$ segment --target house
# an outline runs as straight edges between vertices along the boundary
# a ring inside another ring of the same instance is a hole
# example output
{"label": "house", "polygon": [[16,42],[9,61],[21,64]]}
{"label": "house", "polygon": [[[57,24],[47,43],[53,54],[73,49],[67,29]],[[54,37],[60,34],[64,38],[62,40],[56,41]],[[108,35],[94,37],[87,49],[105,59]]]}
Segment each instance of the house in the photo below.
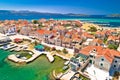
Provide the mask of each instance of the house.
{"label": "house", "polygon": [[[12,35],[16,34],[16,26],[14,25],[9,25],[11,26],[2,25],[4,26],[0,27],[0,33],[8,35]],[[3,27],[4,27],[4,28],[3,29]]]}
{"label": "house", "polygon": [[0,33],[5,34],[5,28],[4,28],[0,26]]}
{"label": "house", "polygon": [[16,34],[16,27],[14,26],[10,26],[6,32],[4,33],[7,35],[12,35]]}
{"label": "house", "polygon": [[103,40],[102,40],[98,38],[96,39],[92,39],[94,40],[90,42],[90,45],[97,46],[103,46],[104,45]]}
{"label": "house", "polygon": [[103,40],[107,37],[105,31],[97,31],[95,35],[96,38],[99,38]]}
{"label": "house", "polygon": [[70,64],[72,72],[73,71],[78,71],[79,70],[81,65],[80,66],[79,59],[72,57],[70,60]]}
{"label": "house", "polygon": [[52,39],[53,36],[51,31],[49,30],[44,30],[44,34],[43,39],[44,42],[49,44],[53,44],[55,43],[51,43],[53,42],[49,40],[53,40]]}
{"label": "house", "polygon": [[90,59],[90,64],[93,64],[97,67],[104,70],[109,71],[113,61],[114,61],[115,57],[116,56],[120,56],[120,52],[106,48],[104,48],[100,46],[88,46],[80,50],[79,54],[81,54],[85,56],[88,56]]}
{"label": "house", "polygon": [[94,40],[91,38],[89,38],[85,40],[86,41],[82,43],[82,47],[85,47],[94,43],[91,42]]}
{"label": "house", "polygon": [[88,56],[86,56],[82,54],[77,54],[76,56],[71,58],[70,61],[71,70],[76,71],[81,70],[82,72],[87,65],[88,65],[89,61]]}
{"label": "house", "polygon": [[82,33],[82,39],[86,40],[87,39],[94,39],[94,36],[86,32]]}
{"label": "house", "polygon": [[120,56],[115,56],[115,57],[112,63],[109,71],[110,75],[110,76],[114,76],[113,75],[116,71],[120,72]]}
{"label": "house", "polygon": [[79,53],[80,49],[81,49],[81,45],[77,44],[74,46],[74,52],[75,54]]}
{"label": "house", "polygon": [[62,46],[62,42],[64,37],[63,35],[59,35],[55,40],[55,45],[60,46]]}
{"label": "house", "polygon": [[23,40],[24,39],[16,38],[14,40],[15,43],[21,43]]}
{"label": "house", "polygon": [[64,37],[62,41],[62,46],[66,48],[72,48],[71,44],[72,40],[72,39]]}
{"label": "house", "polygon": [[26,26],[22,27],[20,30],[20,34],[24,35],[29,36],[30,32],[32,32],[32,29],[30,27]]}
{"label": "house", "polygon": [[80,45],[82,43],[82,39],[81,39],[80,35],[76,34],[73,34],[72,37],[72,46],[75,47],[76,45]]}
{"label": "house", "polygon": [[119,38],[120,37],[113,36],[109,36],[107,40],[107,44],[117,44],[117,45],[120,43],[119,40],[120,42]]}
{"label": "house", "polygon": [[12,41],[9,37],[5,36],[0,36],[0,44],[4,44],[8,43]]}
{"label": "house", "polygon": [[44,40],[45,32],[45,30],[41,29],[36,32],[38,33],[36,37],[40,40]]}

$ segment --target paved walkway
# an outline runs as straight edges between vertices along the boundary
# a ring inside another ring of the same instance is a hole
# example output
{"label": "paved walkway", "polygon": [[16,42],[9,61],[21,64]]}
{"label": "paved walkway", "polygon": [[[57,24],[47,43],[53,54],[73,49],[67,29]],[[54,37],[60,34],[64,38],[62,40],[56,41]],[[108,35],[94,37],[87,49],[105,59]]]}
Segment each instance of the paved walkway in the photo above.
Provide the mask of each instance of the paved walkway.
{"label": "paved walkway", "polygon": [[27,36],[22,35],[18,34],[15,35],[12,35],[8,37],[12,40],[14,40],[15,38],[28,39],[32,41],[30,42],[34,42],[35,41]]}
{"label": "paved walkway", "polygon": [[91,79],[92,80],[106,80],[106,78],[109,78],[109,72],[102,70],[98,68],[94,67],[94,65],[93,65],[89,67],[87,67],[86,72],[88,72],[88,74]]}
{"label": "paved walkway", "polygon": [[59,79],[64,80],[70,80],[71,78],[71,77],[76,73],[70,70],[68,72],[64,73],[62,77]]}
{"label": "paved walkway", "polygon": [[[63,50],[64,49],[64,47],[54,45],[48,44],[42,41],[41,44],[51,47],[54,47],[58,50]],[[74,49],[65,48],[66,50],[67,50],[69,54],[74,54]]]}

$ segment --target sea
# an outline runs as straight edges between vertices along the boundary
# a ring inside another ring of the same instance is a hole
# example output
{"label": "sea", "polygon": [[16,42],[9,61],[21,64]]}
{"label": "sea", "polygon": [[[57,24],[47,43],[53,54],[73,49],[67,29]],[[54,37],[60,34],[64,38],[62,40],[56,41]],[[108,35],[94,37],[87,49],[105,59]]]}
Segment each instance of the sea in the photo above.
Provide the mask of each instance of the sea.
{"label": "sea", "polygon": [[11,16],[7,15],[5,16],[0,15],[0,20],[16,20],[21,19],[30,21],[33,20],[37,20],[43,18],[48,19],[46,20],[53,18],[51,19],[60,20],[79,20],[83,22],[93,23],[99,25],[99,26],[108,27],[115,27],[120,28],[120,17],[111,17],[97,16],[83,17],[68,16],[54,15],[31,15],[33,14],[26,16],[28,15],[21,15],[23,14],[19,15],[21,14],[17,15],[13,14],[15,15],[9,15]]}
{"label": "sea", "polygon": [[85,22],[92,23],[96,24],[102,27],[109,27],[120,28],[120,19],[118,18],[58,18],[60,19],[54,18],[57,20],[80,20],[81,22]]}
{"label": "sea", "polygon": [[18,64],[8,60],[8,58],[7,60],[8,55],[17,53],[15,52],[10,52],[8,49],[7,51],[3,50],[0,49],[0,80],[55,80],[53,76],[52,75],[53,70],[58,71],[58,72],[62,71],[62,69],[64,65],[65,60],[62,59],[62,58],[55,56],[55,61],[52,63],[50,63],[45,55],[42,55],[32,62],[28,64]]}

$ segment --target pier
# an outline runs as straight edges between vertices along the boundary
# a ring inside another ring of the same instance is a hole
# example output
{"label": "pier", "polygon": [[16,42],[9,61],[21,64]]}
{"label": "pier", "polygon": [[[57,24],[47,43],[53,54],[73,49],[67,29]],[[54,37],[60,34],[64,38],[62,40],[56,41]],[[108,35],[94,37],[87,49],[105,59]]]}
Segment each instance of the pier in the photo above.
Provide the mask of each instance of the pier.
{"label": "pier", "polygon": [[54,61],[54,57],[52,55],[51,56],[49,52],[41,52],[34,49],[34,50],[31,51],[34,53],[31,58],[30,58],[26,60],[18,58],[17,58],[15,54],[9,55],[8,58],[10,60],[17,63],[25,63],[23,62],[27,63],[31,62],[41,55],[44,54],[46,54],[47,57],[50,62],[53,62]]}

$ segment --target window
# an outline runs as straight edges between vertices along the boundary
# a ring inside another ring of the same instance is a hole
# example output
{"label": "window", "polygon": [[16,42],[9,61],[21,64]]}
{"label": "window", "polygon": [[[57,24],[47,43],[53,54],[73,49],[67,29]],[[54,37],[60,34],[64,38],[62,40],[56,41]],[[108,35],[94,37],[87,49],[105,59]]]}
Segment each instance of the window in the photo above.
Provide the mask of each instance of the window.
{"label": "window", "polygon": [[113,66],[116,67],[116,65]]}
{"label": "window", "polygon": [[103,66],[103,63],[101,63],[100,66]]}
{"label": "window", "polygon": [[117,60],[115,60],[115,63],[117,63]]}
{"label": "window", "polygon": [[91,58],[93,58],[93,55],[90,55]]}
{"label": "window", "polygon": [[102,61],[104,61],[103,57],[101,60]]}

